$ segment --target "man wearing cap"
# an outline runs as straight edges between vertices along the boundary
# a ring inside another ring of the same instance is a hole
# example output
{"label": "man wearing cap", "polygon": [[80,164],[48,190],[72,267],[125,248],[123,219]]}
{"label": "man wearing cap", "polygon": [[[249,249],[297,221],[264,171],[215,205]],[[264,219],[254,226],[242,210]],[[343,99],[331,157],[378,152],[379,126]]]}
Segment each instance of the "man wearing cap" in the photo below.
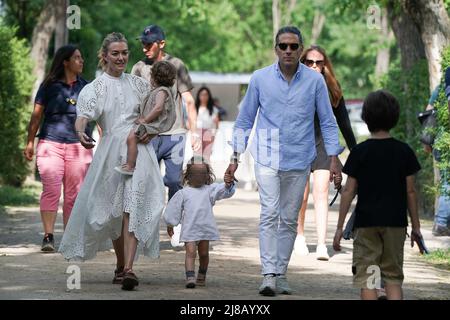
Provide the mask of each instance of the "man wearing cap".
{"label": "man wearing cap", "polygon": [[171,62],[175,67],[177,71],[177,76],[176,81],[172,89],[176,104],[176,120],[171,130],[167,131],[152,139],[152,141],[158,161],[164,160],[166,169],[164,180],[165,185],[169,188],[169,200],[176,192],[182,188],[181,182],[183,161],[184,157],[185,139],[187,130],[184,123],[183,110],[183,99],[186,107],[189,125],[191,132],[191,141],[194,152],[201,148],[201,143],[199,135],[195,133],[197,113],[195,106],[195,102],[191,92],[193,85],[187,69],[184,64],[183,61],[164,52],[165,43],[165,35],[162,29],[156,25],[150,25],[145,28],[139,39],[143,46],[143,51],[146,57],[134,65],[130,73],[139,76],[150,82],[152,65],[158,61],[165,60]]}

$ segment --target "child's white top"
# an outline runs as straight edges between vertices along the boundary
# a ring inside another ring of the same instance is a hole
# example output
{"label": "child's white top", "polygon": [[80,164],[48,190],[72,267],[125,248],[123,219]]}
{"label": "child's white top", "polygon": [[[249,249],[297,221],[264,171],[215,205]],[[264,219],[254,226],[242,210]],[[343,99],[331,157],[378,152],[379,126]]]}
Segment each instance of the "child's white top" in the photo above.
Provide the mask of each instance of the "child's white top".
{"label": "child's white top", "polygon": [[229,198],[234,194],[235,190],[234,184],[228,190],[224,183],[214,183],[210,185],[205,185],[199,188],[185,187],[177,192],[171,199],[167,205],[164,215],[165,222],[169,225],[175,226],[182,223],[180,241],[185,242],[204,240],[219,240],[219,233],[216,224],[212,208],[217,200]]}

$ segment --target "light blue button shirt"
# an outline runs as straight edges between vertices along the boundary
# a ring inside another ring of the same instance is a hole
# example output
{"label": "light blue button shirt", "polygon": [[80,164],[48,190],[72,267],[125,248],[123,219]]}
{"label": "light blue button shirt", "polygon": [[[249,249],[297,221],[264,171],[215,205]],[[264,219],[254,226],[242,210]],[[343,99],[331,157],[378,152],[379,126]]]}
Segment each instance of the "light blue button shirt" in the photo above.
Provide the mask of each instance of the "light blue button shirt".
{"label": "light blue button shirt", "polygon": [[300,63],[295,74],[289,84],[280,71],[278,61],[272,65],[256,71],[252,76],[233,129],[233,136],[231,144],[235,152],[243,153],[247,147],[250,133],[256,118],[256,124],[254,138],[250,146],[250,150],[256,162],[274,169],[284,171],[306,169],[316,157],[316,152],[314,130],[314,115],[317,110],[326,151],[329,156],[339,154],[345,149],[339,145],[337,124],[333,114],[325,81],[322,75]]}

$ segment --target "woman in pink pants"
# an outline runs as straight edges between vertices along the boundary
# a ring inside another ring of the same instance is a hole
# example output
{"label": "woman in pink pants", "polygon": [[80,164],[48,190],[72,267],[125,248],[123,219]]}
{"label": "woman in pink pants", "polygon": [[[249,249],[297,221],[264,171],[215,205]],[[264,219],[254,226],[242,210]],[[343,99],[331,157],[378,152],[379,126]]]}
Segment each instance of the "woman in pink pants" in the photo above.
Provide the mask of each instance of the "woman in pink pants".
{"label": "woman in pink pants", "polygon": [[[35,137],[42,119],[43,119],[38,135],[39,139],[36,150],[37,165],[43,186],[40,202],[40,208],[44,231],[44,237],[41,251],[46,252],[54,252],[54,229],[62,186],[64,191],[63,217],[64,229],[68,221],[72,208],[92,158],[92,150],[85,149],[79,142],[74,126],[76,118],[76,104],[79,92],[88,82],[80,77],[83,69],[83,59],[77,47],[72,45],[67,45],[60,48],[56,53],[50,70],[40,87],[36,95],[34,108],[28,128],[28,137],[24,155],[30,162],[33,158]],[[92,126],[86,132],[89,136],[92,132]]]}

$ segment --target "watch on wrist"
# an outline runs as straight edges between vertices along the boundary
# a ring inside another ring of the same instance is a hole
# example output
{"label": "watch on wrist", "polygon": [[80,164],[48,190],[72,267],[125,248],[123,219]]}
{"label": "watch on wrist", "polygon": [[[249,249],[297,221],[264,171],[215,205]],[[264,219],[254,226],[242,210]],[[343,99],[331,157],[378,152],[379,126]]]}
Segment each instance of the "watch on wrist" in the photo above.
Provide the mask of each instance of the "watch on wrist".
{"label": "watch on wrist", "polygon": [[230,163],[236,164],[241,162],[239,160],[239,155],[235,154],[233,154],[230,158]]}

